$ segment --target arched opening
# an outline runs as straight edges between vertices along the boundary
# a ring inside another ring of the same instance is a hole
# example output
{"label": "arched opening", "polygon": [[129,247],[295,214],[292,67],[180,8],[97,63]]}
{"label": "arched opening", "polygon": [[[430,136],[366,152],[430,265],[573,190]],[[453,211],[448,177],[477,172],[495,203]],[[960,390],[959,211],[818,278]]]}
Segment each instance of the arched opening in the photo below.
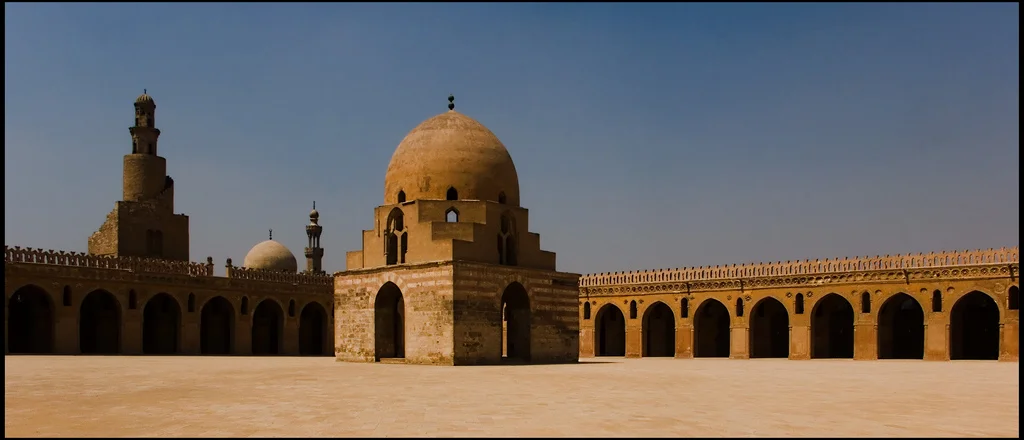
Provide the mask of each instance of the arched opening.
{"label": "arched opening", "polygon": [[794,312],[799,315],[804,313],[804,298],[801,293],[797,293],[794,304]]}
{"label": "arched opening", "polygon": [[586,302],[584,303],[583,312],[583,320],[587,320],[591,319],[591,307],[590,302]]}
{"label": "arched opening", "polygon": [[642,321],[642,334],[643,338],[642,357],[675,357],[675,317],[669,306],[659,301],[646,308]]}
{"label": "arched opening", "polygon": [[405,358],[405,316],[404,297],[398,286],[391,282],[387,282],[381,287],[376,296],[374,304],[375,361],[388,358]]}
{"label": "arched opening", "polygon": [[323,307],[318,302],[311,302],[302,309],[300,314],[299,333],[299,347],[300,355],[312,355],[317,356],[325,354],[325,343],[328,338],[327,314]]}
{"label": "arched opening", "polygon": [[630,319],[636,319],[637,317],[638,312],[637,308],[637,304],[635,300],[631,300],[629,306],[629,311]]}
{"label": "arched opening", "polygon": [[459,215],[458,211],[454,208],[449,208],[446,212],[445,214],[446,218],[446,222],[450,223],[454,223],[459,221]]}
{"label": "arched opening", "polygon": [[864,291],[861,295],[861,313],[866,314],[871,313],[871,302],[870,293]]}
{"label": "arched opening", "polygon": [[500,192],[498,196],[498,203],[501,204],[505,204],[507,203],[507,199],[505,194],[504,192]]}
{"label": "arched opening", "polygon": [[737,298],[736,303],[736,316],[739,317],[743,317],[744,315],[744,303],[742,298]]}
{"label": "arched opening", "polygon": [[529,362],[531,354],[531,313],[529,297],[525,288],[519,282],[513,282],[506,287],[501,298],[501,309],[503,313],[503,344],[504,357],[510,360]]}
{"label": "arched opening", "polygon": [[854,337],[853,333],[854,315],[854,309],[847,300],[838,294],[829,293],[816,302],[812,310],[811,326],[812,340],[811,358],[853,358]]}
{"label": "arched opening", "polygon": [[265,299],[258,304],[254,310],[252,321],[252,333],[251,342],[253,355],[273,355],[280,354],[281,344],[282,346],[284,313],[280,306],[276,301],[269,299]]}
{"label": "arched opening", "polygon": [[230,302],[225,298],[218,296],[206,302],[201,311],[200,338],[201,354],[225,355],[232,353],[234,328],[234,309]]}
{"label": "arched opening", "polygon": [[688,318],[689,316],[689,303],[688,298],[682,298],[680,304],[680,317],[683,318]]}
{"label": "arched opening", "polygon": [[898,293],[885,301],[879,310],[877,333],[878,359],[924,359],[924,311],[920,304],[912,297],[905,293]]}
{"label": "arched opening", "polygon": [[80,350],[82,354],[115,354],[120,352],[120,338],[121,316],[120,305],[112,294],[103,290],[97,290],[88,294],[81,303],[79,324]]}
{"label": "arched opening", "polygon": [[749,334],[751,354],[750,358],[789,358],[790,336],[788,312],[783,304],[775,298],[767,297],[757,302],[752,309]]}
{"label": "arched opening", "polygon": [[950,357],[954,360],[997,360],[999,355],[999,323],[1000,317],[997,304],[989,295],[978,291],[972,291],[959,299],[952,307],[950,314]]}
{"label": "arched opening", "polygon": [[1011,286],[1008,290],[1008,310],[1019,310],[1019,286]]}
{"label": "arched opening", "polygon": [[931,298],[931,308],[932,312],[941,312],[943,307],[942,306],[942,298],[940,290],[933,290]]}
{"label": "arched opening", "polygon": [[595,356],[625,356],[626,338],[625,317],[620,309],[613,304],[606,304],[599,309],[595,320]]}
{"label": "arched opening", "polygon": [[170,294],[160,293],[147,301],[143,313],[143,354],[172,354],[178,352],[179,340],[179,330],[181,326],[181,312],[179,304]]}
{"label": "arched opening", "polygon": [[386,265],[393,265],[405,262],[405,255],[407,251],[407,237],[404,230],[404,215],[402,210],[398,208],[394,208],[389,214],[384,235],[385,239],[385,255]]}
{"label": "arched opening", "polygon": [[72,306],[72,294],[70,286],[64,285],[62,293],[62,305],[66,307]]}
{"label": "arched opening", "polygon": [[296,304],[294,299],[290,299],[288,305],[288,316],[290,317],[294,317],[295,315]]}
{"label": "arched opening", "polygon": [[52,353],[54,344],[54,309],[48,293],[40,287],[33,285],[26,285],[15,291],[8,303],[7,336],[8,352],[12,354],[33,354]]}
{"label": "arched opening", "polygon": [[498,236],[498,242],[499,264],[513,266],[517,265],[517,246],[515,220],[510,211],[502,214],[500,221],[500,230]]}
{"label": "arched opening", "polygon": [[453,187],[449,187],[449,188],[446,193],[446,200],[452,201],[459,200],[458,194],[457,190]]}
{"label": "arched opening", "polygon": [[701,304],[696,312],[694,325],[695,335],[695,357],[730,357],[730,317],[726,306],[715,299],[708,299]]}
{"label": "arched opening", "polygon": [[398,193],[397,198],[397,202],[400,203],[404,203],[406,200],[406,196],[405,192],[400,190]]}

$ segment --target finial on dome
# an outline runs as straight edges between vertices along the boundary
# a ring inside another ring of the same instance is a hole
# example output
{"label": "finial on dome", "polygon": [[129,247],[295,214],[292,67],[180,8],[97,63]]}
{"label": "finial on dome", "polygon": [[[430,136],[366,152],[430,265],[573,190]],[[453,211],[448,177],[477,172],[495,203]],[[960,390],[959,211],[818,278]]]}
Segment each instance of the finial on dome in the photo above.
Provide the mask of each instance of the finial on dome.
{"label": "finial on dome", "polygon": [[148,94],[147,89],[144,88],[144,94]]}
{"label": "finial on dome", "polygon": [[270,229],[269,232],[269,239],[272,240],[272,229]]}
{"label": "finial on dome", "polygon": [[449,103],[448,106],[448,107],[450,111],[454,110],[455,106],[454,102],[455,98],[453,94],[450,94],[448,98]]}
{"label": "finial on dome", "polygon": [[313,207],[314,211],[316,209],[315,205],[315,201],[313,201]]}

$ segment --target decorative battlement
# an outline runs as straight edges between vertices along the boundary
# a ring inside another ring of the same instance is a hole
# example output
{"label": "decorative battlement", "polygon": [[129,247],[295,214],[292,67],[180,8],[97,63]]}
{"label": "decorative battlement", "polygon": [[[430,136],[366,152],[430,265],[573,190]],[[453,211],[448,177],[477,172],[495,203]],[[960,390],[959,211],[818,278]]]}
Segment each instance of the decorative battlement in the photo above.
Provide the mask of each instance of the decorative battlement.
{"label": "decorative battlement", "polygon": [[213,265],[193,262],[118,256],[102,256],[85,253],[37,249],[32,248],[10,247],[5,245],[5,263],[24,263],[122,270],[126,271],[197,276],[212,276]]}
{"label": "decorative battlement", "polygon": [[889,256],[861,257],[835,259],[794,261],[699,267],[588,274],[580,278],[580,287],[586,287],[670,281],[698,281],[791,275],[820,274],[852,272],[874,270],[943,267],[1009,263],[1019,263],[1019,248],[1015,246],[1010,248],[938,252]]}
{"label": "decorative battlement", "polygon": [[329,275],[302,273],[294,273],[278,272],[267,270],[228,266],[228,269],[226,273],[228,278],[246,280],[276,282],[296,284],[311,285],[333,286],[333,276]]}

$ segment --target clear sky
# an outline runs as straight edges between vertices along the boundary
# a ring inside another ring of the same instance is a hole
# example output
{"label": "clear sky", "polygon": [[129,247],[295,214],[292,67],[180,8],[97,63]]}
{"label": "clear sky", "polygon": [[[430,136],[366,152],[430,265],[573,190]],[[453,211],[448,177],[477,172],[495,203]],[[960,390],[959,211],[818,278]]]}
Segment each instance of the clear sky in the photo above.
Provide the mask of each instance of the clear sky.
{"label": "clear sky", "polygon": [[176,210],[191,216],[191,259],[214,256],[220,274],[228,256],[239,264],[250,247],[267,238],[268,229],[303,262],[304,229],[313,200],[321,214],[326,271],[344,270],[344,252],[361,248],[361,230],[373,228],[373,208],[383,202],[383,176],[396,145],[419,122],[446,110],[446,96],[454,92],[458,109],[489,127],[507,146],[518,169],[523,203],[544,249],[557,252],[559,269],[585,273],[624,270],[1008,246],[1019,243],[1019,4],[285,4],[89,4],[5,3],[5,244],[82,251],[121,195],[122,156],[131,150],[132,101],[146,88],[156,101],[161,153],[176,184]]}

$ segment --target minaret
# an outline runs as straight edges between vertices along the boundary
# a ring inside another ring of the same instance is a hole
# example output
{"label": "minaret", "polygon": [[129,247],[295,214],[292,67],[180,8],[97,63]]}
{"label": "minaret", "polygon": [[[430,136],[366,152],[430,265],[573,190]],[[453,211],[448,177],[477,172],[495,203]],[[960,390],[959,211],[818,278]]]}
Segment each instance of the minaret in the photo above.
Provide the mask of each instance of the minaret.
{"label": "minaret", "polygon": [[123,201],[144,201],[160,195],[169,184],[166,174],[166,160],[157,155],[157,146],[160,130],[155,127],[155,103],[152,97],[145,92],[135,100],[134,125],[129,128],[132,140],[132,153],[124,156],[123,181]]}
{"label": "minaret", "polygon": [[315,207],[315,200],[313,203],[313,209],[310,213],[310,224],[306,226],[306,230],[308,239],[308,245],[305,249],[305,256],[307,259],[307,272],[317,274],[323,273],[322,266],[322,259],[324,251],[320,244],[320,238],[323,228],[318,224],[319,214]]}

